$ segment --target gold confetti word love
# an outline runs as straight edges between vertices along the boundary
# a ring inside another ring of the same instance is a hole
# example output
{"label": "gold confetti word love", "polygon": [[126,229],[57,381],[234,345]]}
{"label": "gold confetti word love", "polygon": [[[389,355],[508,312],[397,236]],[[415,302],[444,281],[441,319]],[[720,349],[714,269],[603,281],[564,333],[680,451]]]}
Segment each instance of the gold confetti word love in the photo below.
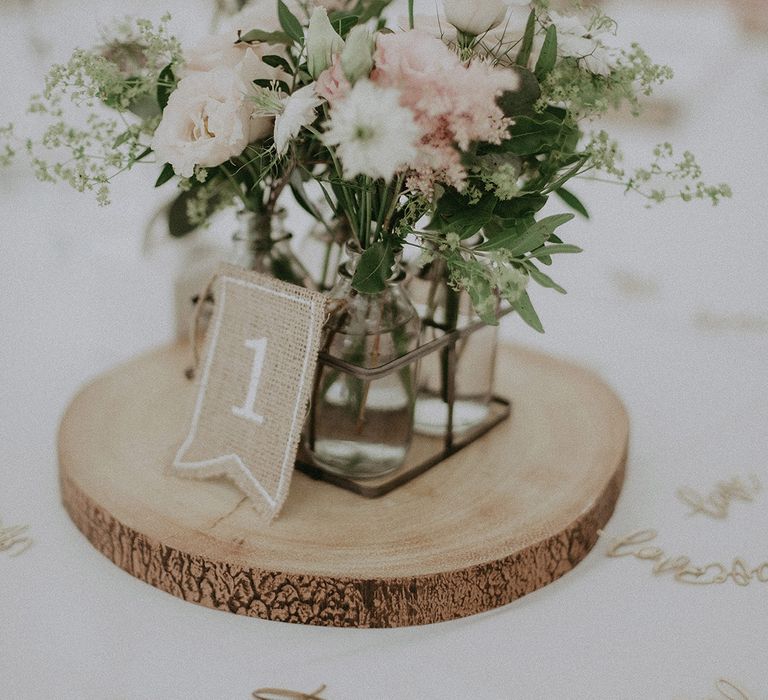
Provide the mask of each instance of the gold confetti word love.
{"label": "gold confetti word love", "polygon": [[15,557],[22,553],[31,546],[32,542],[31,538],[23,534],[30,528],[27,525],[19,526],[3,527],[0,520],[0,552],[8,552],[10,556]]}
{"label": "gold confetti word love", "polygon": [[749,695],[743,690],[730,681],[722,678],[715,683],[715,690],[719,693],[716,700],[751,700]]}
{"label": "gold confetti word love", "polygon": [[275,688],[261,688],[253,691],[252,696],[255,700],[274,700],[277,698],[285,698],[291,700],[324,700],[319,696],[325,689],[326,685],[321,685],[318,689],[308,694],[299,691],[295,691],[287,689]]}
{"label": "gold confetti word love", "polygon": [[730,504],[734,500],[739,500],[745,502],[753,502],[755,495],[763,488],[756,475],[751,475],[747,484],[738,477],[733,478],[728,481],[718,482],[713,490],[704,497],[689,487],[681,487],[676,493],[677,497],[684,503],[692,508],[688,515],[700,513],[715,519],[723,519],[727,517]]}
{"label": "gold confetti word love", "polygon": [[641,560],[654,561],[652,571],[654,575],[673,574],[674,580],[680,583],[699,585],[709,585],[725,583],[729,579],[739,586],[747,586],[755,579],[762,583],[768,583],[768,560],[752,570],[741,558],[735,558],[730,568],[721,563],[715,562],[700,566],[693,566],[689,557],[685,556],[670,557],[658,546],[643,546],[652,541],[658,536],[657,531],[650,529],[638,531],[622,537],[614,539],[606,553],[607,557],[617,557],[632,556]]}

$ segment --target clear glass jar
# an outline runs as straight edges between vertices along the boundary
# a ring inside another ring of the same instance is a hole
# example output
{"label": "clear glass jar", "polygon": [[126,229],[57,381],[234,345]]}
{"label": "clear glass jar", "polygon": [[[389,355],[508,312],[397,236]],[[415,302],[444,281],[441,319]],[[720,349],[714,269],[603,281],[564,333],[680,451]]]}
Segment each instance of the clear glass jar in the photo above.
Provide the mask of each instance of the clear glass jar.
{"label": "clear glass jar", "polygon": [[[489,413],[493,390],[498,339],[498,326],[486,326],[457,341],[454,380],[453,433],[458,436],[485,421]],[[424,344],[458,328],[464,327],[478,320],[467,293],[454,290],[448,284],[443,260],[437,260],[428,265],[412,280],[409,290],[423,321],[420,344]],[[443,436],[448,428],[449,407],[448,400],[448,348],[428,354],[421,361],[415,415],[415,429],[418,433],[433,436]]]}
{"label": "clear glass jar", "polygon": [[239,228],[233,236],[234,248],[232,262],[248,269],[300,286],[312,289],[318,288],[311,276],[293,252],[290,246],[291,234],[284,230],[280,216],[271,217],[250,211],[244,210],[238,212]]}
{"label": "clear glass jar", "polygon": [[331,290],[336,280],[337,273],[343,257],[345,244],[349,240],[351,233],[349,226],[345,219],[335,219],[327,226],[318,222],[309,231],[299,247],[299,251],[302,260],[306,261],[307,267],[317,286],[322,291]]}
{"label": "clear glass jar", "polygon": [[[367,380],[328,366],[319,366],[305,434],[305,444],[317,465],[330,472],[350,478],[373,478],[392,472],[403,463],[412,439],[416,380],[416,363],[412,363],[379,379]],[[330,355],[362,368],[379,367],[415,349],[418,345],[420,330],[419,318],[402,285],[405,275],[399,262],[384,291],[376,294],[362,294],[352,289],[351,280],[361,252],[347,245],[349,260],[340,267],[338,280],[329,295],[333,299],[324,348]]]}

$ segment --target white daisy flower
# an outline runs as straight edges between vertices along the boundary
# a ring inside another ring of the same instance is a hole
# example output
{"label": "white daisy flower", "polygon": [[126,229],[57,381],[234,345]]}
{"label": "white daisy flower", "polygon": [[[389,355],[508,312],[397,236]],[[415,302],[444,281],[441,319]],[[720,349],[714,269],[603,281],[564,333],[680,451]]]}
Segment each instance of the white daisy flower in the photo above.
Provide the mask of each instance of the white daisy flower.
{"label": "white daisy flower", "polygon": [[326,123],[323,141],[326,145],[335,146],[343,165],[344,178],[352,178],[357,175],[365,175],[390,181],[397,172],[413,162],[417,154],[417,143],[421,136],[421,131],[409,109],[400,105],[400,93],[397,89],[379,87],[366,79],[360,79],[346,97],[333,105],[330,121]]}
{"label": "white daisy flower", "polygon": [[281,112],[276,116],[274,130],[274,141],[278,155],[283,156],[287,151],[290,140],[296,137],[300,130],[314,121],[316,117],[316,110],[323,100],[315,93],[315,84],[311,83],[294,92],[283,101]]}

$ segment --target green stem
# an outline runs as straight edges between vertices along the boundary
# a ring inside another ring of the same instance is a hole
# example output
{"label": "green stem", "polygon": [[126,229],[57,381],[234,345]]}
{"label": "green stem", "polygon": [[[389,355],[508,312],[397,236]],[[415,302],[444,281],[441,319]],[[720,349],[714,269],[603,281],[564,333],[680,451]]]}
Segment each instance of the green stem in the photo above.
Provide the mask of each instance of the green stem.
{"label": "green stem", "polygon": [[399,199],[399,195],[405,178],[405,174],[400,174],[395,182],[391,204],[383,223],[382,228],[384,232],[388,232],[391,220],[395,213]]}
{"label": "green stem", "polygon": [[414,16],[414,0],[408,0],[408,11],[409,29],[413,30],[415,25]]}

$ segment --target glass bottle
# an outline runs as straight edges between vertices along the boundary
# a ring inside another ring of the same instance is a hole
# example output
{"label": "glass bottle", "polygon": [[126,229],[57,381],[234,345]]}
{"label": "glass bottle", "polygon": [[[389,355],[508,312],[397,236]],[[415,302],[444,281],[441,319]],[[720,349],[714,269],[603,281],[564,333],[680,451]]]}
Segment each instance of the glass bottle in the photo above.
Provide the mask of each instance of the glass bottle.
{"label": "glass bottle", "polygon": [[[461,435],[482,423],[489,414],[493,390],[498,339],[498,326],[485,326],[457,341],[454,378],[453,435]],[[424,344],[458,328],[464,327],[478,320],[468,294],[454,289],[448,284],[444,260],[435,260],[420,271],[412,281],[409,290],[423,321],[420,345]],[[442,436],[447,432],[449,411],[448,396],[448,350],[444,349],[426,355],[421,362],[415,413],[415,431],[423,435]]]}
{"label": "glass bottle", "polygon": [[295,255],[290,246],[291,234],[285,231],[280,214],[273,217],[264,214],[243,210],[238,213],[239,228],[233,236],[234,250],[232,262],[248,269],[271,276],[286,282],[316,290],[316,285],[305,268]]}
{"label": "glass bottle", "polygon": [[345,218],[335,218],[327,226],[319,222],[312,226],[298,248],[302,260],[306,261],[307,267],[317,286],[322,291],[327,291],[331,289],[335,282],[338,270],[344,255],[345,243],[350,239],[351,233],[349,226]]}
{"label": "glass bottle", "polygon": [[[403,463],[412,439],[414,407],[416,391],[416,363],[411,363],[381,378],[367,380],[327,365],[319,365],[305,435],[305,443],[316,464],[327,471],[350,478],[371,478],[381,476],[395,470]],[[353,289],[351,281],[362,251],[347,244],[349,259],[340,267],[338,280],[329,294],[332,300],[330,317],[326,325],[325,351],[332,356],[361,368],[377,368],[417,348],[420,330],[419,318],[403,287],[405,274],[399,262],[382,293],[362,294]]]}

